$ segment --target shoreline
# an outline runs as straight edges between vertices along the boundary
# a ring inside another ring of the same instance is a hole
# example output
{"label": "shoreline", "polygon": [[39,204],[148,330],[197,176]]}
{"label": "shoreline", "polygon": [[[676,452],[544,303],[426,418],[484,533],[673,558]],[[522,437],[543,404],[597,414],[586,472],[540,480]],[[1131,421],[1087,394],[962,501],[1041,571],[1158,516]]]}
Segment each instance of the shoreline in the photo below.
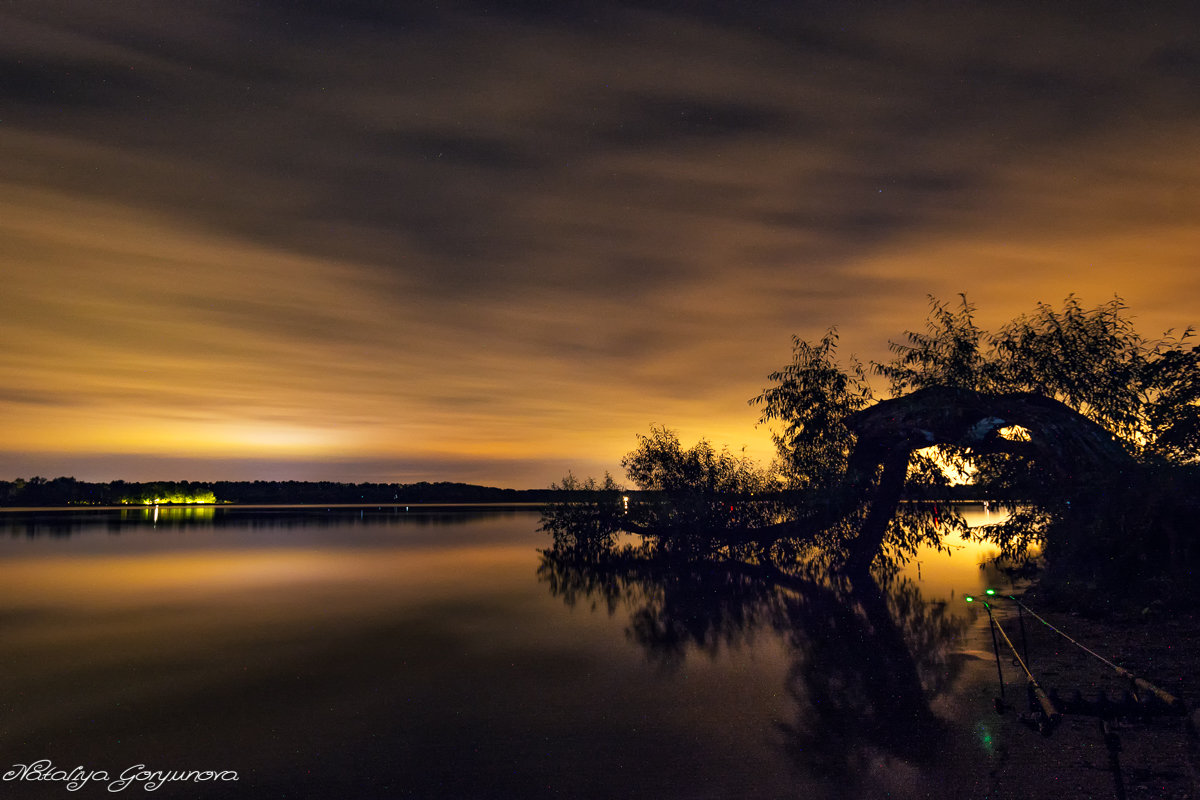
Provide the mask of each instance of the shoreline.
{"label": "shoreline", "polygon": [[[1041,734],[1028,719],[1027,678],[1001,639],[999,646],[1007,708],[998,714],[994,702],[1001,693],[987,615],[982,612],[965,636],[960,654],[968,660],[956,686],[946,696],[933,701],[936,709],[967,729],[964,737],[972,742],[965,756],[961,784],[945,797],[1004,799],[1051,797],[1074,798],[1164,798],[1192,800],[1200,799],[1200,773],[1197,738],[1185,715],[1119,716],[1103,729],[1098,716],[1066,713],[1048,734]],[[1106,658],[1179,697],[1193,716],[1200,696],[1200,615],[1194,611],[1111,614],[1104,618],[1089,618],[1079,613],[1038,607],[1041,595],[1036,584],[1019,597],[1048,622]],[[1129,687],[1129,680],[1032,618],[1024,614],[1030,671],[1046,691],[1068,699],[1076,690],[1088,701],[1102,694],[1116,702]],[[1000,599],[992,604],[996,618],[1016,647],[1023,648],[1016,605]],[[1115,741],[1119,748],[1114,754],[1107,742]]]}

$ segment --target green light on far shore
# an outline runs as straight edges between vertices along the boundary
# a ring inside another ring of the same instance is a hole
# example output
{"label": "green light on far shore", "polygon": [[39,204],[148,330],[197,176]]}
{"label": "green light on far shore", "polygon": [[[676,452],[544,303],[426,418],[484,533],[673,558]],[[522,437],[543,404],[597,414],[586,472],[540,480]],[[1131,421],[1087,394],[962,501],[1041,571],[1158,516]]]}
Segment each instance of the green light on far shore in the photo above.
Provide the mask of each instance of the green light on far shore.
{"label": "green light on far shore", "polygon": [[965,595],[965,600],[967,603],[971,603],[975,600],[974,596],[969,595]]}
{"label": "green light on far shore", "polygon": [[216,504],[217,500],[213,492],[209,491],[190,495],[179,493],[159,496],[135,498],[124,498],[119,502],[123,505],[132,505],[139,504],[148,506],[155,505],[182,505],[205,504]]}
{"label": "green light on far shore", "polygon": [[985,590],[986,595],[992,596],[996,594],[996,590],[992,588],[989,588]]}

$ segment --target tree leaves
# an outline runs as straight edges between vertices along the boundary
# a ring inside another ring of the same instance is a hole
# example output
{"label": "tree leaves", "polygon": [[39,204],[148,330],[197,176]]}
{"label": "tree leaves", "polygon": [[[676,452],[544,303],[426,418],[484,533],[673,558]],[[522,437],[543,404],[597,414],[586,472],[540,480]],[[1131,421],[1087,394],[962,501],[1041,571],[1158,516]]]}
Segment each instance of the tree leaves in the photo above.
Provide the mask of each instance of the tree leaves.
{"label": "tree leaves", "polygon": [[775,383],[749,402],[762,408],[760,424],[776,424],[772,434],[779,456],[779,469],[790,489],[815,491],[829,488],[842,481],[854,439],[846,423],[849,416],[873,402],[873,393],[863,364],[852,356],[845,368],[837,359],[837,328],[831,328],[816,345],[793,336],[792,363],[767,377]]}

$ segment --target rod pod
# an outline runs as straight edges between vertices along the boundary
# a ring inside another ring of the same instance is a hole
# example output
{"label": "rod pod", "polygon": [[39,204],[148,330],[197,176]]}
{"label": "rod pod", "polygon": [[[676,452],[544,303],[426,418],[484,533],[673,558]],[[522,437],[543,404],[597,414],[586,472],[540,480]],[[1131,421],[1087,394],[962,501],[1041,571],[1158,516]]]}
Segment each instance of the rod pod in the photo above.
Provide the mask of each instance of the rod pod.
{"label": "rod pod", "polygon": [[[1061,719],[1061,715],[1045,691],[1032,673],[1015,646],[1002,627],[994,618],[990,604],[985,600],[983,604],[988,613],[990,623],[993,629],[993,634],[998,633],[1012,653],[1014,661],[1025,673],[1032,698],[1041,709],[1042,718],[1039,722],[1039,731],[1044,735],[1048,735]],[[999,661],[997,652],[997,667],[999,671]],[[1003,682],[1000,683],[1003,691]]]}
{"label": "rod pod", "polygon": [[1135,695],[1139,689],[1155,696],[1174,712],[1182,714],[1187,714],[1186,704],[1175,696],[1143,678],[1101,656],[1050,623],[1035,612],[1013,595],[1007,595],[1006,598],[1017,604],[1019,608],[1027,612],[1044,625],[1071,643],[1111,668],[1120,676],[1130,681]]}

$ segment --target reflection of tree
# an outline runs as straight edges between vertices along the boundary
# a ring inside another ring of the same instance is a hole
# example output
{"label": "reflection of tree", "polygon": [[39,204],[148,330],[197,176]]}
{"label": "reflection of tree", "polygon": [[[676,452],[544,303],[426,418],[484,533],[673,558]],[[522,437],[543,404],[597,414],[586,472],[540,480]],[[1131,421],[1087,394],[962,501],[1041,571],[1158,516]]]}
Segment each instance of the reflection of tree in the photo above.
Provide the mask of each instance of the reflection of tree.
{"label": "reflection of tree", "polygon": [[881,755],[920,763],[932,757],[943,734],[942,725],[929,709],[929,697],[945,688],[953,669],[948,646],[965,624],[947,615],[944,605],[926,603],[913,583],[892,573],[880,580],[868,574],[838,575],[810,564],[785,572],[767,562],[723,549],[681,554],[665,550],[656,539],[622,545],[609,538],[599,547],[559,535],[555,546],[543,552],[538,575],[568,605],[588,603],[611,614],[622,608],[629,615],[628,637],[666,668],[681,664],[691,650],[711,655],[752,642],[756,632],[772,631],[781,635],[793,657],[785,688],[797,703],[795,720],[780,725],[788,752],[806,772],[850,781],[863,774],[862,766]]}
{"label": "reflection of tree", "polygon": [[876,753],[921,763],[934,756],[944,733],[942,723],[929,711],[929,697],[946,686],[949,640],[961,631],[961,624],[943,613],[944,607],[927,605],[911,581],[895,579],[885,588],[863,575],[852,584],[844,583],[824,592],[812,592],[804,602],[788,604],[788,643],[798,654],[789,672],[788,691],[798,702],[796,722],[782,726],[790,753],[810,771],[845,779],[864,774],[867,763]]}

